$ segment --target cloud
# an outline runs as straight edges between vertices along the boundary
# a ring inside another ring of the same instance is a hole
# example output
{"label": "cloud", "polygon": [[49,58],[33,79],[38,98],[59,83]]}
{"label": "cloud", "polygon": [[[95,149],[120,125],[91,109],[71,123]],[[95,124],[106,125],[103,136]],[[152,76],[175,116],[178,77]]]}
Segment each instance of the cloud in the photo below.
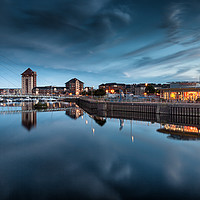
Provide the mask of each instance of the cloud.
{"label": "cloud", "polygon": [[144,57],[141,58],[136,60],[131,64],[135,66],[133,68],[129,67],[127,71],[123,72],[126,77],[133,77],[137,76],[145,78],[152,78],[165,77],[165,80],[170,80],[173,78],[181,79],[179,78],[188,79],[195,79],[198,72],[198,68],[194,61],[194,59],[200,61],[199,57],[200,49],[199,47],[196,47],[192,48],[173,53],[165,56],[159,56],[158,58]]}
{"label": "cloud", "polygon": [[168,37],[171,42],[177,42],[177,35],[178,35],[180,30],[182,27],[183,19],[182,19],[186,9],[185,8],[185,4],[181,3],[172,3],[168,8],[166,13],[167,13],[165,17],[162,26],[161,24],[161,28],[167,29],[167,31]]}
{"label": "cloud", "polygon": [[[0,54],[12,60],[24,69],[28,66],[31,67],[37,67],[38,73],[44,69],[56,70],[57,78],[62,73],[68,73],[76,75],[80,72],[82,80],[90,80],[87,76],[94,75],[93,82],[97,81],[97,76],[93,74],[99,74],[98,84],[102,79],[109,83],[109,78],[114,76],[118,81],[134,82],[134,77],[127,74],[131,70],[136,71],[143,66],[150,67],[158,64],[161,68],[156,72],[159,73],[167,66],[172,66],[180,62],[182,57],[184,61],[190,63],[191,59],[184,50],[191,49],[199,46],[199,20],[198,7],[200,5],[197,1],[183,2],[178,3],[170,1],[159,2],[155,0],[151,2],[152,6],[150,8],[148,0],[143,0],[140,2],[128,0],[127,1],[117,0],[77,0],[76,4],[71,0],[66,1],[60,0],[43,1],[35,0],[30,0],[28,4],[23,0],[12,1],[8,0],[2,0],[0,3]],[[66,81],[60,79],[55,83],[60,85]],[[186,56],[180,54],[181,50]],[[193,54],[193,58],[198,59]],[[168,59],[170,63],[167,64]]]}

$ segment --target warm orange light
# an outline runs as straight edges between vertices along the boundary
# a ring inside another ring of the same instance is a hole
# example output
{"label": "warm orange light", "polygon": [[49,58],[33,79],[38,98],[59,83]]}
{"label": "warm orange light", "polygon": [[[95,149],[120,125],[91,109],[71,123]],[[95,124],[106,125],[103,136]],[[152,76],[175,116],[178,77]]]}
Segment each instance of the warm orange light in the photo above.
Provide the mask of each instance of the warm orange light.
{"label": "warm orange light", "polygon": [[165,125],[165,128],[168,129],[175,131],[186,132],[194,133],[198,133],[199,131],[197,127],[187,126],[172,125]]}
{"label": "warm orange light", "polygon": [[147,94],[148,93],[144,93],[145,97]]}
{"label": "warm orange light", "polygon": [[112,95],[115,91],[113,88],[111,91]]}
{"label": "warm orange light", "polygon": [[78,93],[80,92],[76,92],[76,95],[80,94]]}
{"label": "warm orange light", "polygon": [[198,128],[197,127],[185,126],[184,127],[184,131],[187,132],[191,132],[198,133]]}
{"label": "warm orange light", "polygon": [[172,99],[175,99],[176,97],[176,96],[175,92],[173,92],[170,94]]}
{"label": "warm orange light", "polygon": [[108,90],[106,90],[106,93],[108,93]]}
{"label": "warm orange light", "polygon": [[148,83],[145,83],[146,88],[148,85]]}
{"label": "warm orange light", "polygon": [[72,93],[69,93],[69,95],[72,95]]}

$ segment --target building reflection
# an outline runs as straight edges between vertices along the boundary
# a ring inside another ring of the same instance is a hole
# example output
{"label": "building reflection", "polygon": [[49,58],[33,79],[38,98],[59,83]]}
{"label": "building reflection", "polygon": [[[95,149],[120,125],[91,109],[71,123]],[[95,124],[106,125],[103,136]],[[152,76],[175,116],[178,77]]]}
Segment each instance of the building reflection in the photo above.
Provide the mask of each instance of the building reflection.
{"label": "building reflection", "polygon": [[92,117],[97,124],[101,126],[104,126],[105,122],[106,124],[106,119],[102,117],[94,116],[92,116]]}
{"label": "building reflection", "polygon": [[66,115],[67,115],[71,118],[76,120],[77,119],[82,116],[83,116],[83,110],[79,108],[73,107],[67,110],[66,111]]}
{"label": "building reflection", "polygon": [[35,112],[22,112],[22,125],[29,131],[34,127],[36,127],[37,123],[37,113]]}
{"label": "building reflection", "polygon": [[22,106],[22,111],[25,111],[23,112],[22,113],[22,124],[29,132],[32,128],[36,127],[37,123],[37,113],[35,111],[31,111],[33,110],[33,105],[34,104],[30,103],[25,104],[25,102]]}
{"label": "building reflection", "polygon": [[185,140],[199,140],[200,138],[200,131],[199,127],[195,126],[178,125],[172,124],[163,124],[160,129],[156,130],[159,132],[166,134],[168,134],[168,138],[172,139]]}
{"label": "building reflection", "polygon": [[120,119],[120,126],[119,130],[121,131],[123,129],[124,125],[124,119]]}
{"label": "building reflection", "polygon": [[[83,116],[85,116],[85,122],[86,126],[90,121],[86,118],[88,114],[91,119],[91,128],[93,135],[95,131],[95,126],[93,126],[93,121],[102,127],[106,124],[107,120],[111,119],[119,121],[119,130],[122,130],[127,123],[125,123],[128,119],[130,122],[130,133],[131,141],[134,142],[135,138],[133,134],[133,129],[132,125],[133,121],[137,121],[146,122],[148,126],[150,122],[157,123],[161,124],[161,126],[157,131],[161,133],[167,134],[167,138],[170,138],[182,140],[196,140],[200,138],[200,117],[196,116],[190,116],[162,115],[158,115],[150,113],[124,112],[114,112],[116,111],[108,112],[96,113],[96,111],[87,109],[86,111],[82,109],[74,103],[60,102],[54,103],[48,103],[48,109],[44,112],[52,112],[58,110],[65,110],[65,114],[71,118],[76,120],[80,117],[84,118]],[[29,131],[37,125],[37,112],[34,108],[34,103],[20,102],[22,103],[16,103],[8,104],[4,103],[0,104],[2,114],[12,113],[16,113],[21,112],[22,120],[22,125]],[[88,113],[85,115],[84,114],[84,112]],[[128,131],[123,131],[124,133]]]}

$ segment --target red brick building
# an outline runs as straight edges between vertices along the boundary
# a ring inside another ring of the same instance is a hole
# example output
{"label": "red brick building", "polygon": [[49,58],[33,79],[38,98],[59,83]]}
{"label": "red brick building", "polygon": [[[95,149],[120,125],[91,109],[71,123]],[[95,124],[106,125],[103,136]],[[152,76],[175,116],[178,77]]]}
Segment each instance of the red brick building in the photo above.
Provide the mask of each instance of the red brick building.
{"label": "red brick building", "polygon": [[32,89],[37,86],[36,80],[37,74],[37,73],[33,71],[29,68],[21,74],[22,76],[22,94],[32,94]]}
{"label": "red brick building", "polygon": [[67,92],[70,94],[77,95],[81,94],[83,91],[84,83],[81,81],[75,78],[74,78],[69,81],[65,83]]}

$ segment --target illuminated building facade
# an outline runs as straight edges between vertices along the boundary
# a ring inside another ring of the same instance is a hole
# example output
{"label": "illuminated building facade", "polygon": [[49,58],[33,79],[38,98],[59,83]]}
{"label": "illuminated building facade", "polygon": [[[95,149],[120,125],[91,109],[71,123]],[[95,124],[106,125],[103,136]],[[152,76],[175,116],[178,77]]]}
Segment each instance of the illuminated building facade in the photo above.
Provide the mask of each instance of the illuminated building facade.
{"label": "illuminated building facade", "polygon": [[113,83],[105,83],[107,84],[103,84],[99,85],[99,89],[102,89],[106,91],[106,93],[110,93],[112,94],[116,93],[120,93],[121,91],[125,93],[126,89],[126,85],[125,84]]}
{"label": "illuminated building facade", "polygon": [[34,95],[46,95],[44,96],[53,95],[61,95],[65,94],[66,88],[67,87],[62,87],[50,86],[46,86],[44,87],[37,87],[33,88],[32,92],[33,92]]}
{"label": "illuminated building facade", "polygon": [[198,82],[180,82],[174,83],[174,82],[170,84],[170,88],[162,89],[161,90],[160,94],[160,98],[167,100],[184,101],[190,101],[194,102],[199,98],[200,92],[200,86]]}
{"label": "illuminated building facade", "polygon": [[8,94],[13,95],[20,95],[21,93],[21,89],[19,88],[1,88],[0,90],[0,94],[3,95],[10,95]]}
{"label": "illuminated building facade", "polygon": [[84,91],[88,93],[89,92],[93,92],[94,88],[92,87],[86,87],[85,86]]}
{"label": "illuminated building facade", "polygon": [[37,86],[36,79],[37,75],[36,72],[33,71],[29,68],[21,74],[22,76],[22,94],[32,94],[32,89]]}
{"label": "illuminated building facade", "polygon": [[65,83],[67,92],[70,94],[77,95],[81,94],[83,91],[84,83],[81,81],[75,78],[74,78],[69,81]]}

